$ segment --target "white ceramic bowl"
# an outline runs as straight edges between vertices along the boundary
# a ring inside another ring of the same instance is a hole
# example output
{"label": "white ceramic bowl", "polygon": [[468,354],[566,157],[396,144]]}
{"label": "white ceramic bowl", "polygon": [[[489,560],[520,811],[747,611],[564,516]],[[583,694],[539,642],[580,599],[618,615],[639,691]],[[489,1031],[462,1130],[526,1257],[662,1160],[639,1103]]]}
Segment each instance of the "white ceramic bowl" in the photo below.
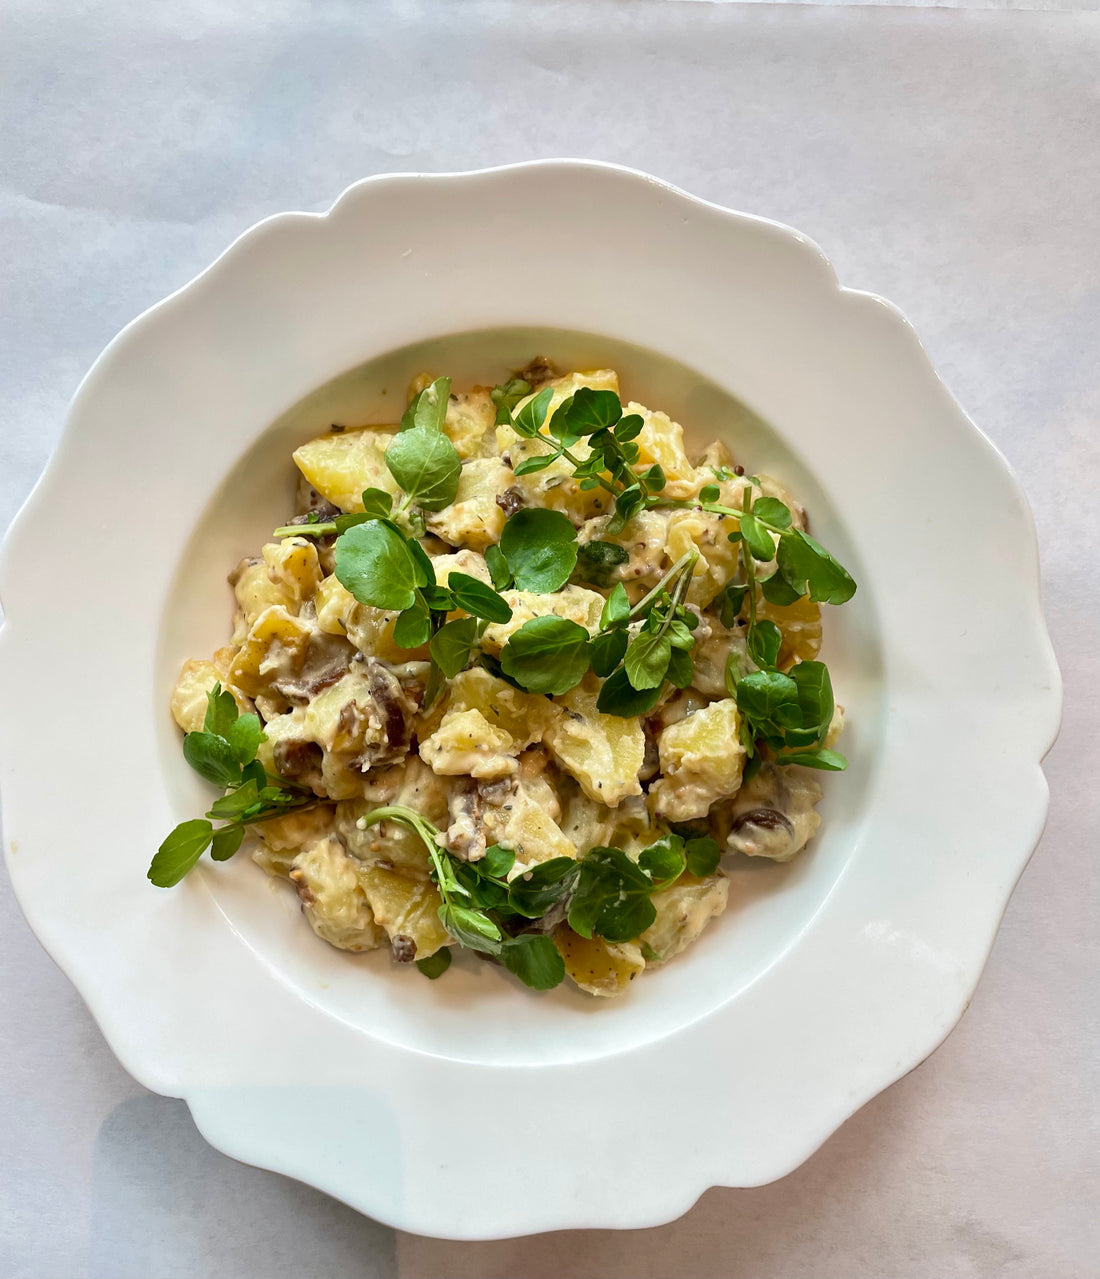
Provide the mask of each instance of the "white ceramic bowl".
{"label": "white ceramic bowl", "polygon": [[[473,1239],[568,1227],[654,1225],[682,1213],[708,1185],[758,1185],[792,1170],[866,1100],[920,1062],[957,1022],[974,988],[1008,897],[1043,827],[1047,793],[1039,762],[1057,733],[1060,682],[1039,609],[1036,545],[1027,505],[1002,459],[950,398],[905,319],[882,299],[841,289],[821,251],[793,230],[706,204],[637,172],[565,160],[462,175],[374,177],[349,189],[327,215],[283,214],[255,226],[202,276],[130,325],[100,358],[77,393],[60,447],[6,541],[0,571],[6,618],[0,638],[0,753],[9,872],[32,928],[84,996],[122,1064],[149,1089],[186,1099],[203,1134],[227,1154],[310,1182],[382,1221],[416,1232]],[[291,487],[288,449],[334,420],[391,420],[409,374],[426,368],[484,382],[540,351],[566,364],[614,364],[630,394],[729,442],[750,468],[783,476],[861,587],[848,607],[828,612],[826,654],[850,718],[848,774],[828,778],[821,837],[790,867],[734,865],[730,909],[687,954],[610,1004],[562,990],[536,997],[488,965],[457,965],[443,982],[325,948],[300,921],[292,897],[244,860],[203,867],[171,893],[146,883],[148,857],[174,822],[201,811],[208,791],[184,764],[166,702],[179,661],[223,643],[231,612],[223,574],[287,513]]]}

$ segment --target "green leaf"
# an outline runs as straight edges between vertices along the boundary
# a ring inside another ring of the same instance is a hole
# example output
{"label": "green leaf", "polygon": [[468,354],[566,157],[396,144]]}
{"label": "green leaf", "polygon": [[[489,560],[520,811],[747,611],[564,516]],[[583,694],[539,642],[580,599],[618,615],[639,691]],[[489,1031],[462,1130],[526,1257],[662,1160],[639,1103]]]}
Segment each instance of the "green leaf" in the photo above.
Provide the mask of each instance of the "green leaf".
{"label": "green leaf", "polygon": [[503,554],[497,544],[488,546],[485,552],[485,559],[494,588],[500,592],[512,586],[512,576],[511,571]]}
{"label": "green leaf", "polygon": [[233,748],[225,738],[208,732],[193,732],[185,735],[183,743],[183,754],[188,763],[207,780],[223,788],[235,785],[241,780],[241,767]]}
{"label": "green leaf", "polygon": [[594,932],[609,942],[616,943],[631,941],[652,926],[656,919],[656,909],[647,896],[637,895],[618,900],[606,906],[600,915],[594,927]]}
{"label": "green leaf", "polygon": [[231,858],[239,849],[243,841],[244,833],[244,827],[236,825],[222,827],[215,831],[212,839],[211,854],[212,859],[216,861],[225,861]]}
{"label": "green leaf", "polygon": [[778,567],[790,585],[800,591],[808,590],[811,600],[841,605],[853,596],[857,585],[848,573],[825,548],[804,532],[792,529],[781,537],[778,552]]}
{"label": "green leaf", "polygon": [[442,431],[434,427],[418,425],[398,434],[385,453],[386,464],[397,483],[418,505],[427,510],[438,511],[451,504],[456,496],[461,470],[461,460],[452,442]]}
{"label": "green leaf", "polygon": [[609,872],[599,859],[599,855],[613,850],[594,848],[581,861],[577,885],[569,906],[567,918],[570,928],[579,935],[590,940],[596,924],[603,910],[620,897],[620,880],[618,875]]}
{"label": "green leaf", "polygon": [[257,788],[257,794],[266,784],[266,772],[261,762],[254,759],[242,768],[242,785],[254,782]]}
{"label": "green leaf", "polygon": [[714,839],[705,836],[689,839],[685,845],[686,864],[689,873],[698,878],[706,878],[714,874],[721,859],[722,849]]}
{"label": "green leaf", "polygon": [[766,562],[774,558],[776,554],[776,548],[771,536],[757,520],[750,514],[745,513],[740,516],[740,530],[744,540],[755,559]]}
{"label": "green leaf", "polygon": [[698,624],[695,615],[689,612],[685,612],[682,617],[674,618],[668,625],[666,633],[673,648],[688,650],[693,649],[695,641],[691,628],[683,618],[690,619]]}
{"label": "green leaf", "polygon": [[785,704],[798,704],[798,686],[790,676],[774,671],[758,671],[740,678],[736,687],[736,698],[739,710],[755,723],[765,723],[771,720],[776,711]]}
{"label": "green leaf", "polygon": [[[382,513],[365,511],[361,512],[337,514],[331,523],[337,535],[344,533],[350,528],[374,518],[389,518],[389,511]],[[316,536],[323,536],[317,532]]]}
{"label": "green leaf", "polygon": [[152,860],[147,877],[157,887],[171,887],[180,882],[198,861],[213,839],[213,828],[210,821],[203,819],[195,819],[179,824],[163,842]]}
{"label": "green leaf", "polygon": [[436,585],[434,565],[421,543],[415,537],[407,540],[407,546],[413,560],[417,586],[422,588]]}
{"label": "green leaf", "polygon": [[385,490],[378,488],[368,488],[362,492],[361,497],[364,509],[363,514],[368,518],[376,518],[389,519],[391,514],[393,501],[392,495]]}
{"label": "green leaf", "polygon": [[394,624],[393,635],[394,642],[398,647],[406,649],[416,649],[429,641],[432,631],[430,609],[424,595],[418,591],[412,605],[400,613]]}
{"label": "green leaf", "polygon": [[714,605],[722,625],[728,629],[733,627],[740,613],[748,589],[746,585],[733,584],[725,588],[718,596]]}
{"label": "green leaf", "polygon": [[718,502],[721,496],[721,491],[718,485],[711,484],[705,486],[700,490],[699,497],[700,501],[704,503],[711,503]]}
{"label": "green leaf", "polygon": [[430,639],[430,653],[438,667],[447,678],[453,678],[464,669],[477,642],[478,623],[473,617],[467,617],[446,623]]}
{"label": "green leaf", "polygon": [[216,682],[206,695],[208,703],[203,726],[205,732],[228,738],[229,730],[236,721],[239,713],[236,701],[231,693],[222,689],[220,683]]}
{"label": "green leaf", "polygon": [[586,436],[612,426],[619,421],[622,415],[622,406],[618,395],[611,391],[581,387],[561,404],[555,412],[550,424],[551,433],[560,438],[564,434]]}
{"label": "green leaf", "polygon": [[245,781],[236,789],[213,802],[207,816],[213,818],[235,820],[239,818],[251,807],[258,806],[261,788],[254,777]]}
{"label": "green leaf", "polygon": [[820,748],[803,751],[778,753],[775,757],[775,762],[780,765],[799,765],[827,771],[843,771],[849,766],[846,757],[830,749]]}
{"label": "green leaf", "polygon": [[422,428],[441,432],[445,421],[452,380],[445,377],[437,379],[415,397],[401,419],[400,430],[404,432],[411,429]]}
{"label": "green leaf", "polygon": [[237,762],[243,766],[251,762],[255,757],[259,744],[267,739],[263,732],[259,718],[255,713],[247,713],[238,717],[230,727],[226,736]]}
{"label": "green leaf", "polygon": [[512,608],[494,589],[479,580],[461,572],[450,572],[448,579],[448,587],[458,607],[473,615],[489,622],[501,624],[510,621],[512,616]]}
{"label": "green leaf", "polygon": [[631,414],[622,418],[614,427],[614,436],[621,444],[635,439],[640,433],[644,427],[644,420],[639,414]]}
{"label": "green leaf", "polygon": [[629,597],[622,583],[617,583],[612,590],[601,612],[600,625],[601,631],[628,620],[631,608]]}
{"label": "green leaf", "polygon": [[575,859],[567,857],[556,857],[541,863],[510,883],[508,893],[509,906],[517,913],[529,918],[541,918],[570,893],[579,872],[579,864]]}
{"label": "green leaf", "polygon": [[335,575],[341,583],[359,602],[387,610],[403,611],[413,605],[417,586],[422,584],[422,571],[407,541],[391,524],[378,520],[372,520],[349,529],[338,538],[335,549]]}
{"label": "green leaf", "polygon": [[531,388],[528,382],[520,378],[513,378],[504,384],[495,386],[490,393],[490,397],[497,410],[495,422],[499,425],[512,424],[512,412],[520,401],[530,394]]}
{"label": "green leaf", "polygon": [[812,734],[811,741],[797,744],[814,744],[823,737],[830,725],[834,711],[834,697],[829,673],[825,664],[818,661],[803,661],[794,666],[789,673],[796,686],[798,704],[801,715],[801,728]]}
{"label": "green leaf", "polygon": [[511,870],[515,861],[515,856],[514,852],[499,845],[493,845],[488,847],[483,857],[474,864],[480,873],[496,879],[504,879]]}
{"label": "green leaf", "polygon": [[626,630],[617,629],[600,633],[592,642],[591,655],[591,666],[596,675],[602,678],[608,677],[620,663],[627,649],[628,637]]}
{"label": "green leaf", "polygon": [[625,654],[624,665],[630,684],[639,691],[649,689],[658,688],[663,684],[671,656],[671,644],[667,634],[643,630],[630,644]]}
{"label": "green leaf", "polygon": [[624,667],[619,667],[604,682],[597,701],[597,709],[602,713],[614,715],[623,718],[629,718],[646,714],[656,705],[660,698],[661,690],[660,686],[640,691],[632,687]]}
{"label": "green leaf", "polygon": [[515,476],[519,477],[538,472],[549,467],[561,454],[551,452],[533,455],[521,461],[514,469]]}
{"label": "green leaf", "polygon": [[606,586],[614,569],[629,560],[629,554],[625,548],[615,543],[599,540],[595,540],[578,545],[577,575],[583,580],[598,586]]}
{"label": "green leaf", "polygon": [[444,903],[438,910],[439,917],[445,929],[460,945],[494,955],[500,952],[501,930],[488,915],[481,911],[453,903]]}
{"label": "green leaf", "polygon": [[766,578],[759,579],[759,584],[765,597],[769,602],[779,606],[787,606],[794,603],[802,597],[802,593],[791,585],[784,576],[781,570],[777,571]]}
{"label": "green leaf", "polygon": [[423,594],[430,610],[434,612],[451,612],[455,607],[455,600],[451,591],[444,587],[434,585],[424,588]]}
{"label": "green leaf", "polygon": [[529,438],[538,435],[545,421],[549,405],[553,397],[553,388],[547,385],[525,405],[515,417],[512,425],[519,435]]}
{"label": "green leaf", "polygon": [[673,648],[670,657],[670,661],[667,673],[667,678],[676,688],[683,689],[690,686],[694,677],[694,671],[692,659],[689,651],[681,648]]}
{"label": "green leaf", "polygon": [[506,521],[499,543],[500,549],[514,577],[517,589],[543,594],[559,590],[568,580],[576,564],[578,551],[575,528],[567,517],[560,512],[544,508],[525,508],[516,512]]}
{"label": "green leaf", "polygon": [[445,973],[450,966],[452,961],[451,950],[447,947],[442,947],[431,955],[425,958],[415,960],[416,966],[422,974],[432,980],[436,980]]}
{"label": "green leaf", "polygon": [[684,871],[686,863],[684,848],[684,840],[679,836],[669,832],[645,848],[640,854],[638,864],[650,877],[654,885],[666,886],[677,879]]}
{"label": "green leaf", "polygon": [[663,491],[667,482],[663,468],[658,464],[653,464],[642,476],[643,483],[651,493]]}
{"label": "green leaf", "polygon": [[747,646],[749,655],[756,665],[763,668],[774,668],[782,642],[782,634],[777,624],[763,619],[748,629]]}
{"label": "green leaf", "polygon": [[505,967],[529,987],[538,990],[552,989],[561,983],[565,975],[564,961],[548,935],[523,934],[505,941],[501,946],[500,957]]}
{"label": "green leaf", "polygon": [[641,509],[644,504],[644,495],[639,485],[631,484],[617,495],[615,512],[609,521],[606,530],[613,535],[620,533],[626,525]]}
{"label": "green leaf", "polygon": [[513,633],[501,654],[501,669],[529,692],[555,695],[567,692],[582,680],[589,667],[590,636],[587,630],[574,622],[553,616],[542,616],[530,620]]}
{"label": "green leaf", "polygon": [[782,502],[776,498],[764,496],[757,499],[752,508],[752,513],[758,520],[762,520],[780,529],[784,529],[790,526],[792,517],[789,508]]}

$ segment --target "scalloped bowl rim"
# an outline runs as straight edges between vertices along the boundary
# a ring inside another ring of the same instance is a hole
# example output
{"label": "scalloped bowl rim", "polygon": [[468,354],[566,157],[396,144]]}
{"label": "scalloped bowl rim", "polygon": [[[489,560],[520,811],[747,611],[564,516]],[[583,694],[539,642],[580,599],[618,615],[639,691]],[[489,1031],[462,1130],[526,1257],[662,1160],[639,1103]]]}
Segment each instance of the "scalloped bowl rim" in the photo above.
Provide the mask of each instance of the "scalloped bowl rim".
{"label": "scalloped bowl rim", "polygon": [[[1019,632],[999,647],[950,656],[936,696],[973,696],[978,715],[942,747],[965,779],[994,785],[1001,776],[1015,779],[995,847],[973,822],[955,855],[973,871],[964,908],[935,921],[913,881],[881,917],[875,895],[859,900],[866,859],[844,875],[804,938],[735,1000],[664,1040],[557,1069],[555,1086],[576,1097],[614,1068],[616,1085],[594,1133],[591,1117],[555,1101],[546,1120],[559,1135],[527,1197],[508,1198],[509,1169],[484,1172],[473,1187],[476,1158],[452,1151],[456,1172],[443,1176],[430,1117],[412,1111],[443,1080],[460,1095],[485,1080],[474,1064],[371,1042],[301,1000],[228,936],[212,940],[226,967],[203,955],[172,990],[179,1002],[159,1001],[151,983],[188,957],[182,941],[209,920],[209,893],[199,891],[149,905],[136,891],[121,947],[152,943],[150,964],[123,967],[77,902],[55,894],[48,868],[32,856],[53,832],[42,816],[52,747],[45,732],[17,738],[18,712],[0,721],[0,781],[4,789],[7,862],[18,900],[41,942],[80,992],[123,1065],[150,1089],[186,1099],[206,1140],[233,1157],[301,1179],[398,1228],[455,1238],[491,1238],[560,1228],[653,1226],[681,1214],[711,1185],[758,1185],[791,1172],[868,1099],[919,1064],[946,1037],[969,1003],[1011,892],[1043,830],[1048,794],[1039,763],[1058,735],[1060,679],[1040,610],[1036,538],[1028,506],[1004,458],[950,398],[909,324],[897,309],[873,294],[843,289],[821,249],[792,228],[703,201],[644,173],[589,161],[549,160],[462,173],[380,175],[354,183],[323,213],[278,213],[254,225],[193,280],[128,324],[96,361],[75,394],[62,440],[0,548],[0,595],[8,605],[0,637],[0,694],[7,705],[33,713],[27,669],[49,673],[68,650],[64,637],[36,632],[31,615],[46,607],[31,545],[49,543],[52,495],[89,457],[82,420],[136,412],[126,364],[140,354],[165,357],[147,376],[173,389],[171,363],[155,344],[168,328],[202,317],[220,324],[209,302],[257,321],[268,278],[255,268],[293,240],[294,254],[278,270],[302,270],[355,221],[384,236],[395,206],[407,217],[420,254],[431,256],[430,194],[448,191],[459,219],[477,214],[487,225],[510,200],[533,213],[551,198],[569,215],[554,233],[583,250],[600,241],[599,196],[619,198],[624,259],[638,266],[655,236],[677,266],[687,261],[701,311],[719,300],[677,218],[713,251],[777,281],[774,318],[765,305],[759,327],[773,326],[824,388],[833,375],[827,361],[815,372],[815,342],[894,407],[918,453],[924,429],[943,432],[986,485],[975,500],[1002,529],[1009,547],[986,568],[1012,598]],[[691,1161],[667,1170],[659,1186],[620,1186],[583,1168],[613,1130],[624,1164],[670,1154],[676,1131],[657,1116],[650,1131],[622,1133],[649,1082],[674,1070],[687,1054],[704,1098],[684,1097],[682,1122],[712,1126],[721,1139],[699,1139]],[[915,651],[920,609],[886,590],[884,619],[904,680],[927,675]],[[936,778],[898,744],[894,733],[877,783],[902,807]],[[262,1027],[233,1015],[258,1007],[299,1019],[309,1069],[299,1073]],[[1012,614],[1009,605],[966,601],[958,570],[946,565],[945,595],[989,625]],[[492,1078],[504,1103],[521,1105],[537,1068],[497,1069]],[[134,800],[133,826],[143,836],[163,827],[166,801],[160,793]],[[911,691],[889,713],[916,736],[934,740]],[[319,384],[350,365],[309,350],[292,354]],[[677,299],[685,280],[657,260],[646,266],[654,290]],[[830,317],[804,335],[782,289]],[[762,376],[759,400],[796,422],[774,374]],[[720,1093],[719,1053],[751,1106]],[[859,360],[874,342],[899,391]],[[212,1044],[237,1046],[234,1069],[213,1064]],[[379,1096],[353,1082],[367,1063],[377,1072]],[[951,831],[927,818],[930,849],[951,839]],[[87,553],[110,545],[110,529],[90,529]],[[384,1177],[363,1153],[369,1147],[392,1161]],[[798,1012],[787,1031],[775,1030],[773,1010]],[[899,1001],[912,1011],[908,1033],[893,1022]],[[199,346],[196,353],[216,381],[217,355]],[[760,1060],[769,1037],[791,1056]],[[289,403],[285,390],[262,415],[269,422]],[[762,1046],[758,1057],[730,1041],[735,1034]],[[942,550],[932,525],[921,532],[931,552]],[[948,776],[944,803],[963,811]],[[287,303],[275,282],[271,314]],[[222,460],[205,472],[208,482],[226,469]],[[144,696],[131,714],[151,712]],[[887,575],[872,563],[875,585]]]}

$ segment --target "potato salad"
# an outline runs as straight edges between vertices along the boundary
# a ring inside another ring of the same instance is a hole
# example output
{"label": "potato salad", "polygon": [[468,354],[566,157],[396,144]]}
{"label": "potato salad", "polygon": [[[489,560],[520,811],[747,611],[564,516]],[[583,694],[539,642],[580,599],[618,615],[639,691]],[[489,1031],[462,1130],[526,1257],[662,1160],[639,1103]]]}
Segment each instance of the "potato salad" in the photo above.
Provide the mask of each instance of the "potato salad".
{"label": "potato salad", "polygon": [[155,854],[148,878],[159,887],[177,884],[206,852],[223,861],[245,846],[262,870],[288,881],[317,937],[347,952],[387,950],[395,962],[439,979],[461,949],[492,961],[536,991],[570,980],[592,996],[618,996],[644,970],[672,961],[726,909],[729,884],[722,862],[737,855],[786,862],[802,851],[818,829],[819,774],[847,767],[835,747],[844,719],[819,652],[822,604],[843,604],[856,590],[851,576],[810,533],[804,508],[772,477],[748,473],[719,441],[689,455],[680,424],[622,396],[613,370],[562,373],[542,358],[502,385],[457,391],[446,377],[417,379],[400,423],[354,427],[339,423],[292,454],[299,476],[297,512],[229,576],[237,606],[231,640],[208,659],[186,661],[170,700],[188,763],[220,791],[205,816],[180,823]]}

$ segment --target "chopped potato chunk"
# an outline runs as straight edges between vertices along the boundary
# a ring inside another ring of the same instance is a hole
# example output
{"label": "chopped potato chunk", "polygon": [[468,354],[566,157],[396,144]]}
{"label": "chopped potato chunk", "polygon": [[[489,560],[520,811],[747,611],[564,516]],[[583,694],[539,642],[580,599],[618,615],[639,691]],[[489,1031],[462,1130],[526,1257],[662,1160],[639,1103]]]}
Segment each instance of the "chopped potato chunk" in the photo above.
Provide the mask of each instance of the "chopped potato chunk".
{"label": "chopped potato chunk", "polygon": [[727,698],[713,703],[665,729],[658,740],[661,776],[651,789],[650,796],[656,812],[671,821],[684,821],[705,817],[711,804],[736,793],[740,785],[745,752],[739,738],[740,721],[735,701]]}
{"label": "chopped potato chunk", "polygon": [[563,959],[567,973],[580,988],[590,994],[602,997],[619,995],[645,968],[640,946],[634,942],[618,944],[610,943],[599,937],[587,939],[581,937],[563,924],[554,934],[553,940]]}
{"label": "chopped potato chunk", "polygon": [[720,874],[701,880],[686,874],[671,887],[653,895],[652,902],[657,912],[657,919],[639,939],[656,954],[657,959],[650,958],[649,963],[665,962],[681,952],[698,937],[710,920],[726,909],[730,881]]}
{"label": "chopped potato chunk", "polygon": [[578,781],[588,796],[612,809],[629,796],[641,794],[639,775],[645,752],[645,735],[638,721],[604,714],[595,709],[600,683],[590,673],[577,687],[555,700],[566,712],[546,730],[544,740],[557,762]]}
{"label": "chopped potato chunk", "polygon": [[503,591],[503,596],[512,609],[512,618],[506,623],[492,624],[486,629],[481,646],[485,651],[498,655],[511,635],[528,621],[540,616],[556,616],[572,621],[595,633],[605,602],[604,597],[597,592],[575,585],[567,585],[560,591],[549,595],[516,590]]}
{"label": "chopped potato chunk", "polygon": [[475,458],[463,465],[454,502],[441,511],[427,514],[426,521],[429,531],[453,546],[466,546],[480,551],[499,540],[505,521],[504,511],[496,500],[512,485],[514,479],[512,471],[497,458]]}
{"label": "chopped potato chunk", "polygon": [[366,488],[381,488],[396,498],[401,490],[385,465],[384,456],[397,428],[366,428],[321,436],[301,446],[293,454],[294,461],[305,478],[326,500],[347,512],[363,511],[361,495]]}
{"label": "chopped potato chunk", "polygon": [[385,934],[377,922],[361,883],[356,863],[348,856],[339,840],[332,836],[309,842],[294,859],[289,874],[303,904],[303,912],[317,935],[337,948],[354,951],[375,950],[385,939]]}

